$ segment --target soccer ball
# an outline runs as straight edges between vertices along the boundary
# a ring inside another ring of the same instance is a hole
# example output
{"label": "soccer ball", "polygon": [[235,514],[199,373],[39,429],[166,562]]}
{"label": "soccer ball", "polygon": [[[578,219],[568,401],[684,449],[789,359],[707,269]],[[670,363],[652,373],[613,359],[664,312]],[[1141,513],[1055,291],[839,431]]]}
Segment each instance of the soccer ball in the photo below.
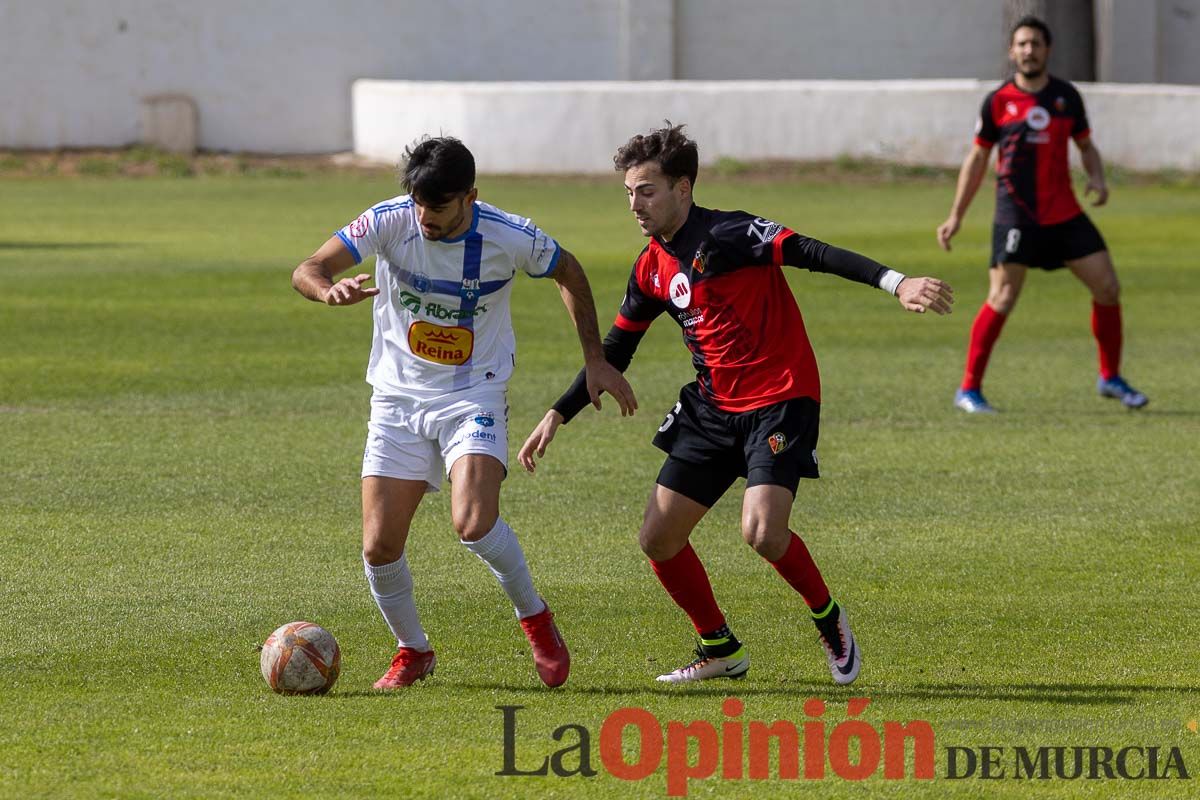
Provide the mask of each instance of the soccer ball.
{"label": "soccer ball", "polygon": [[333,686],[340,672],[340,651],[334,636],[323,628],[311,622],[297,621],[281,626],[273,632],[262,646],[260,664],[262,674],[268,685],[276,692],[284,694],[323,694]]}

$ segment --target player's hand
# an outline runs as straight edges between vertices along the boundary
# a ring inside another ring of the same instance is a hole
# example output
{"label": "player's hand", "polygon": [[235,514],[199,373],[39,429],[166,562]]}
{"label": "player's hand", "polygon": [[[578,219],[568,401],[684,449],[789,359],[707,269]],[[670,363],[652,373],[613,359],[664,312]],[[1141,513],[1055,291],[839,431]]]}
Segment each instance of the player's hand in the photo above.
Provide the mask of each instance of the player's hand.
{"label": "player's hand", "polygon": [[324,302],[329,305],[334,306],[351,305],[380,293],[379,288],[363,288],[362,284],[372,279],[372,275],[363,273],[352,277],[345,278],[332,285],[326,292]]}
{"label": "player's hand", "polygon": [[535,472],[536,466],[534,456],[543,457],[548,446],[555,436],[557,429],[563,422],[563,417],[558,411],[551,409],[546,414],[542,420],[531,433],[522,446],[517,457],[520,464],[530,473]]}
{"label": "player's hand", "polygon": [[1108,197],[1108,190],[1106,184],[1102,181],[1097,181],[1089,178],[1084,193],[1085,197],[1093,193],[1096,193],[1096,199],[1092,201],[1092,205],[1098,207],[1106,204]]}
{"label": "player's hand", "polygon": [[936,232],[939,245],[946,251],[951,251],[950,240],[958,231],[962,221],[956,216],[952,214],[938,227]]}
{"label": "player's hand", "polygon": [[921,313],[931,310],[941,315],[949,314],[954,301],[952,288],[946,282],[930,277],[907,277],[898,285],[896,295],[901,304],[906,310]]}
{"label": "player's hand", "polygon": [[621,372],[606,361],[599,360],[585,365],[586,383],[592,405],[597,409],[601,409],[600,393],[607,392],[615,398],[621,410],[622,416],[633,415],[637,408],[637,402],[632,388]]}

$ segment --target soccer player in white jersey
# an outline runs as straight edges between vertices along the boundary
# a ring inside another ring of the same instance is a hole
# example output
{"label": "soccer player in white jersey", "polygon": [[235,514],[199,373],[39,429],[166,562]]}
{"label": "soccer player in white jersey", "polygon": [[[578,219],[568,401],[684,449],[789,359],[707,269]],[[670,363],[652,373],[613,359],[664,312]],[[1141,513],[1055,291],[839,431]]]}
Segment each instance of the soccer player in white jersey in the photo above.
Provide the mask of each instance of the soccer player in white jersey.
{"label": "soccer player in white jersey", "polygon": [[[554,279],[576,328],[585,357],[590,398],[598,408],[600,392],[609,391],[625,415],[636,410],[636,398],[623,376],[604,359],[590,287],[578,260],[530,221],[477,200],[474,157],[457,138],[427,138],[407,149],[402,181],[406,194],[375,205],[330,238],[293,272],[292,284],[305,298],[333,306],[351,305],[373,297],[374,333],[366,380],[374,389],[362,472],[363,558],[370,591],[399,645],[390,667],[374,687],[382,689],[405,687],[432,674],[437,660],[417,614],[405,548],[411,521],[425,492],[439,490],[444,470],[451,480],[452,523],[464,545],[486,563],[511,601],[530,644],[539,678],[548,686],[559,686],[568,678],[569,653],[545,601],[534,588],[522,548],[499,512],[499,490],[507,471],[507,421],[506,384],[516,364],[509,304],[515,273]],[[375,273],[336,278],[374,254]]]}

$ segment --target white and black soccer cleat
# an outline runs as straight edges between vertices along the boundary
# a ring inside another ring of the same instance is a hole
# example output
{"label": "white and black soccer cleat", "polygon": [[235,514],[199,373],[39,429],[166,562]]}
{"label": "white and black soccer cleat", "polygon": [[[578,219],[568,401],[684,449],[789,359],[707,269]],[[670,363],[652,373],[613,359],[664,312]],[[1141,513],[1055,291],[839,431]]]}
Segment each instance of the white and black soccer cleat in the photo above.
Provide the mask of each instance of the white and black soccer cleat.
{"label": "white and black soccer cleat", "polygon": [[832,599],[828,608],[819,617],[814,614],[814,622],[818,630],[821,643],[826,652],[829,668],[834,681],[840,685],[850,684],[857,678],[861,667],[861,652],[851,630],[846,612]]}

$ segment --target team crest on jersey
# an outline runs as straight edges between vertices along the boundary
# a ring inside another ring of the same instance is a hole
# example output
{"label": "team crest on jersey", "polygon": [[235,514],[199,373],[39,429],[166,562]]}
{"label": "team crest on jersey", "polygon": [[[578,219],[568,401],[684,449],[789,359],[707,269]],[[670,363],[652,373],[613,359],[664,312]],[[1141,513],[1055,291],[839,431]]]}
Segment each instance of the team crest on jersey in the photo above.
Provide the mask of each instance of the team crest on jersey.
{"label": "team crest on jersey", "polygon": [[680,309],[685,309],[689,306],[692,293],[689,279],[685,273],[677,273],[671,280],[668,288],[669,298],[673,305]]}
{"label": "team crest on jersey", "polygon": [[474,417],[474,422],[481,427],[493,427],[495,423],[494,412],[488,411],[480,414]]}
{"label": "team crest on jersey", "polygon": [[369,229],[369,217],[364,213],[351,223],[349,227],[349,231],[352,237],[359,240],[365,236]]}
{"label": "team crest on jersey", "polygon": [[1066,107],[1066,102],[1064,97],[1058,95],[1054,102],[1054,106],[1056,110],[1061,113],[1065,111]]}
{"label": "team crest on jersey", "polygon": [[432,281],[430,277],[422,272],[413,274],[410,282],[412,287],[420,294],[428,293],[432,288]]}
{"label": "team crest on jersey", "polygon": [[1050,124],[1051,118],[1050,114],[1045,108],[1036,105],[1029,108],[1025,120],[1030,128],[1036,131],[1041,131],[1047,128]]}
{"label": "team crest on jersey", "polygon": [[708,254],[701,249],[696,252],[692,262],[692,268],[697,272],[702,274],[706,269],[708,258]]}
{"label": "team crest on jersey", "polygon": [[463,279],[460,291],[460,297],[467,302],[475,300],[479,297],[480,289],[480,281],[477,279]]}
{"label": "team crest on jersey", "polygon": [[437,325],[419,320],[411,325],[408,332],[408,341],[411,352],[421,359],[436,363],[450,365],[462,365],[469,359],[473,350],[473,331],[467,328],[458,326],[453,327]]}
{"label": "team crest on jersey", "polygon": [[778,454],[786,449],[788,443],[785,435],[779,431],[769,435],[768,442],[773,454]]}

